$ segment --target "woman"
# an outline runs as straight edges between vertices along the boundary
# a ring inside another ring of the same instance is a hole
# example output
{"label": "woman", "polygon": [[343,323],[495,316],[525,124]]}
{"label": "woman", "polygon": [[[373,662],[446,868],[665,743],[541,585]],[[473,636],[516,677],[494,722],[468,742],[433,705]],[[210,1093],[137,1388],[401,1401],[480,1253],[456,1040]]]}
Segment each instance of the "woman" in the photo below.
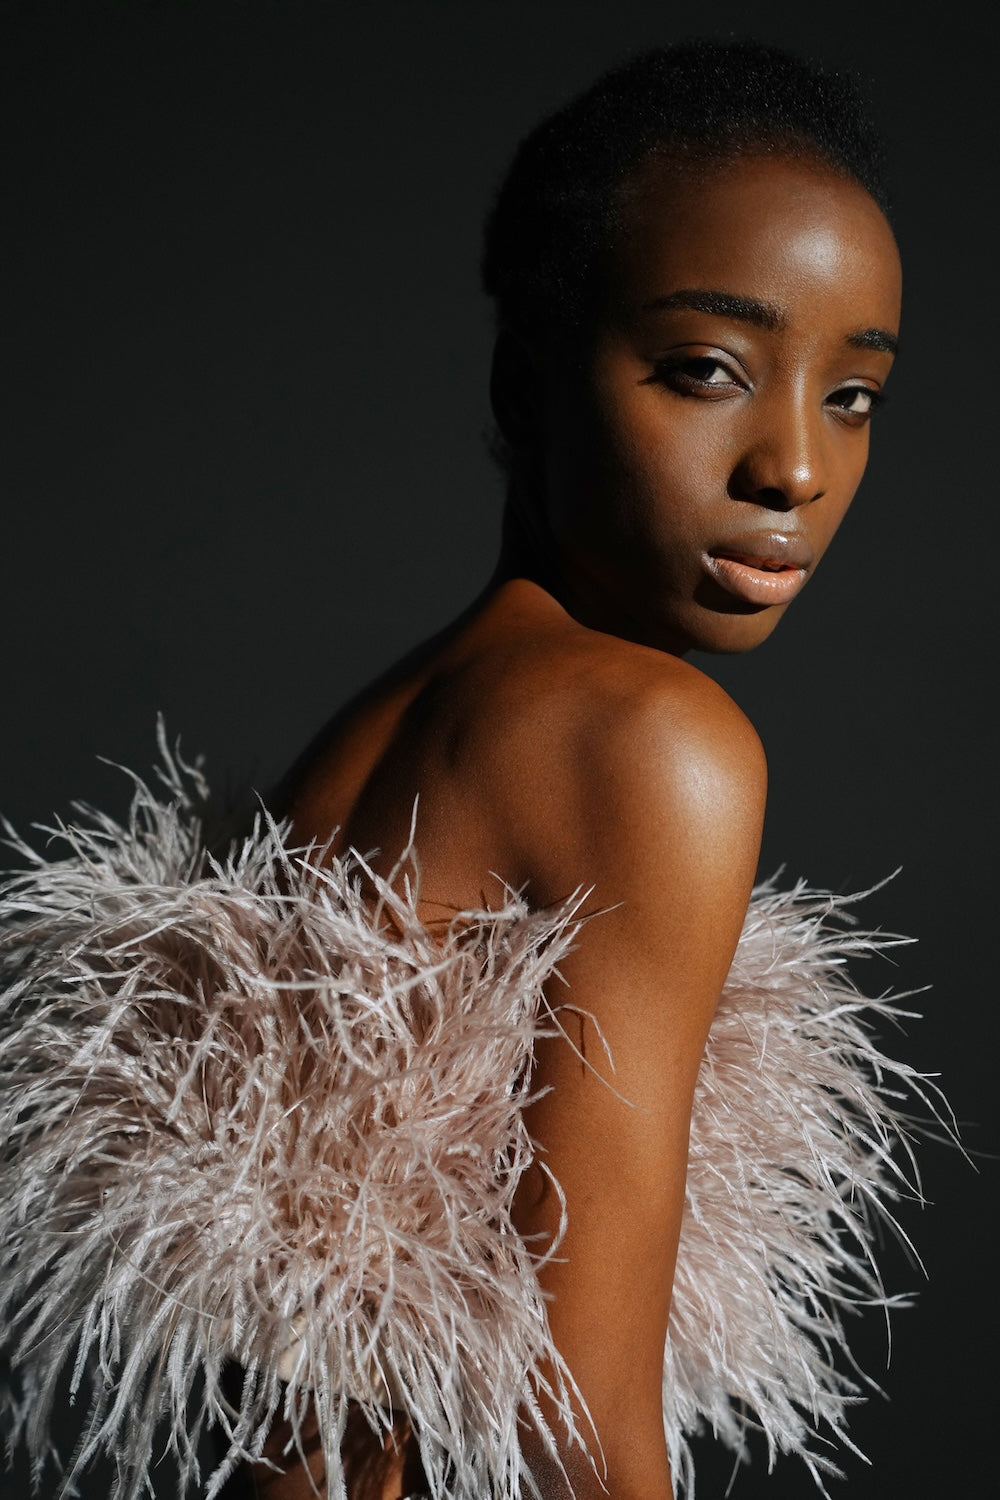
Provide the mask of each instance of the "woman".
{"label": "woman", "polygon": [[[766,766],[752,725],[685,653],[745,651],[765,640],[817,565],[856,491],[899,330],[900,270],[871,135],[849,86],[756,45],[696,44],[639,56],[537,129],[519,151],[489,224],[483,273],[499,314],[492,394],[509,482],[502,557],[490,586],[459,620],[338,714],[271,799],[297,861],[263,828],[222,876],[161,812],[146,808],[153,851],[173,840],[172,876],[116,872],[143,900],[98,921],[104,947],[75,974],[80,991],[101,979],[100,1017],[76,1052],[75,1088],[103,1121],[99,1146],[80,1144],[82,1109],[35,1067],[41,1036],[21,1023],[14,1070],[49,1132],[22,1106],[24,1181],[9,1256],[22,1295],[35,1289],[28,1265],[56,1268],[23,1325],[57,1349],[31,1391],[43,1390],[79,1340],[97,1344],[106,1386],[88,1446],[125,1452],[124,1494],[133,1494],[161,1407],[205,1368],[205,1410],[230,1441],[220,1483],[241,1457],[259,1460],[243,1477],[274,1500],[311,1493],[310,1472],[331,1496],[474,1495],[665,1497],[692,1481],[684,1435],[703,1415],[739,1450],[750,1403],[774,1445],[808,1454],[811,1421],[839,1424],[852,1388],[829,1364],[842,1298],[878,1294],[865,1266],[868,1212],[891,1184],[890,1129],[864,1068],[871,1057],[829,933],[772,897],[755,972],[733,969],[760,849]],[[13,998],[55,971],[25,952],[40,944],[38,894],[14,890]],[[98,1159],[101,1211],[115,1271],[81,1237],[68,1258],[55,1241],[79,1223]],[[737,1224],[703,1218],[698,1182],[722,1178],[720,1214],[751,1184]],[[246,1031],[228,996],[257,967],[269,975]],[[82,1188],[38,1208],[44,1154]],[[669,1320],[687,1184],[691,1269]],[[159,1188],[142,1229],[134,1187],[146,1172]],[[797,991],[782,1013],[781,976],[798,963]],[[844,1251],[841,1224],[864,1241],[857,1263]],[[46,1400],[35,1397],[33,1440],[40,1446]],[[102,1073],[115,1047],[123,1060],[114,1085]],[[51,1152],[56,1119],[72,1144]],[[51,1239],[32,1251],[32,1221]],[[220,978],[225,945],[241,951]],[[235,1270],[252,1239],[252,1271]],[[337,1106],[337,1131],[316,1127]]]}

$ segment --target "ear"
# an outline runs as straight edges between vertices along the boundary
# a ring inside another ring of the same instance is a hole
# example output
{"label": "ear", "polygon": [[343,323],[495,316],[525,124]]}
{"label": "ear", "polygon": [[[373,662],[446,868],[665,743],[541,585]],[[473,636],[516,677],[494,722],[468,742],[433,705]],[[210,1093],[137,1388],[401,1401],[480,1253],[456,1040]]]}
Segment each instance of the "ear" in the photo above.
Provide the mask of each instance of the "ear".
{"label": "ear", "polygon": [[490,383],[490,396],[493,415],[502,438],[512,453],[522,455],[537,450],[542,431],[542,380],[539,357],[533,347],[518,333],[509,328],[502,328],[498,333],[494,347]]}

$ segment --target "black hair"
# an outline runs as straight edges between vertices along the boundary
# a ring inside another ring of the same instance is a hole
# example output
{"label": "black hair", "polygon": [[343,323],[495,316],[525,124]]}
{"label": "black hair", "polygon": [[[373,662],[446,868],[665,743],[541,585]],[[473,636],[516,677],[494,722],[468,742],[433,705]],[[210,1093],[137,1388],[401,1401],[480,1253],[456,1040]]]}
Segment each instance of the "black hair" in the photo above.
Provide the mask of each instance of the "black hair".
{"label": "black hair", "polygon": [[591,87],[538,125],[520,144],[486,224],[482,274],[484,290],[494,299],[500,324],[527,332],[540,327],[573,326],[582,318],[595,268],[620,223],[623,189],[645,161],[661,151],[698,166],[727,161],[742,154],[769,152],[817,160],[856,180],[888,212],[883,145],[853,76],[824,70],[782,50],[751,41],[695,40],[643,52],[599,78]]}

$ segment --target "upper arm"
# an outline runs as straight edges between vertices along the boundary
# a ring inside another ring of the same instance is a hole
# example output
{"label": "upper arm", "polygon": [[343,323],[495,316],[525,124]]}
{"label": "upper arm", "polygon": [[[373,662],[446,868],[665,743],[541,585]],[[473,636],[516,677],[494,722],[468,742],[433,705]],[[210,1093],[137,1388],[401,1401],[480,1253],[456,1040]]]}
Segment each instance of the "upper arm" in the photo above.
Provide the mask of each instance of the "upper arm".
{"label": "upper arm", "polygon": [[[532,1084],[544,1093],[528,1111],[528,1125],[542,1159],[565,1195],[569,1226],[557,1256],[541,1272],[554,1338],[587,1403],[604,1452],[611,1495],[647,1499],[670,1494],[663,1438],[660,1383],[673,1268],[682,1213],[692,1095],[707,1032],[737,942],[757,863],[764,798],[764,760],[755,734],[733,704],[708,684],[693,702],[654,699],[585,735],[578,766],[568,771],[560,824],[534,852],[535,885],[550,900],[578,883],[593,887],[594,913],[561,970],[565,983],[549,995],[585,1060],[561,1038],[539,1044]],[[522,1234],[551,1236],[559,1226],[560,1200],[543,1173],[532,1168],[518,1193],[518,1224]]]}

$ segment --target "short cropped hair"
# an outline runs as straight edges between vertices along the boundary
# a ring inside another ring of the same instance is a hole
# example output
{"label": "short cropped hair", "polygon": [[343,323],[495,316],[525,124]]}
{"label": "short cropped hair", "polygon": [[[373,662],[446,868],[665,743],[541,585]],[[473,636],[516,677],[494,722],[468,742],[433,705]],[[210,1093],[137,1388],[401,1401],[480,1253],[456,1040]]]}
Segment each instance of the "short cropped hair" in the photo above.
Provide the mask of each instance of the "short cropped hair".
{"label": "short cropped hair", "polygon": [[752,41],[693,40],[640,53],[603,76],[559,111],[545,119],[521,142],[486,222],[482,277],[485,292],[494,299],[499,324],[527,333],[542,327],[572,327],[583,319],[597,266],[620,226],[623,190],[646,160],[660,153],[699,166],[727,162],[743,154],[774,153],[819,161],[857,181],[888,214],[883,145],[853,76],[825,70],[781,50]]}

